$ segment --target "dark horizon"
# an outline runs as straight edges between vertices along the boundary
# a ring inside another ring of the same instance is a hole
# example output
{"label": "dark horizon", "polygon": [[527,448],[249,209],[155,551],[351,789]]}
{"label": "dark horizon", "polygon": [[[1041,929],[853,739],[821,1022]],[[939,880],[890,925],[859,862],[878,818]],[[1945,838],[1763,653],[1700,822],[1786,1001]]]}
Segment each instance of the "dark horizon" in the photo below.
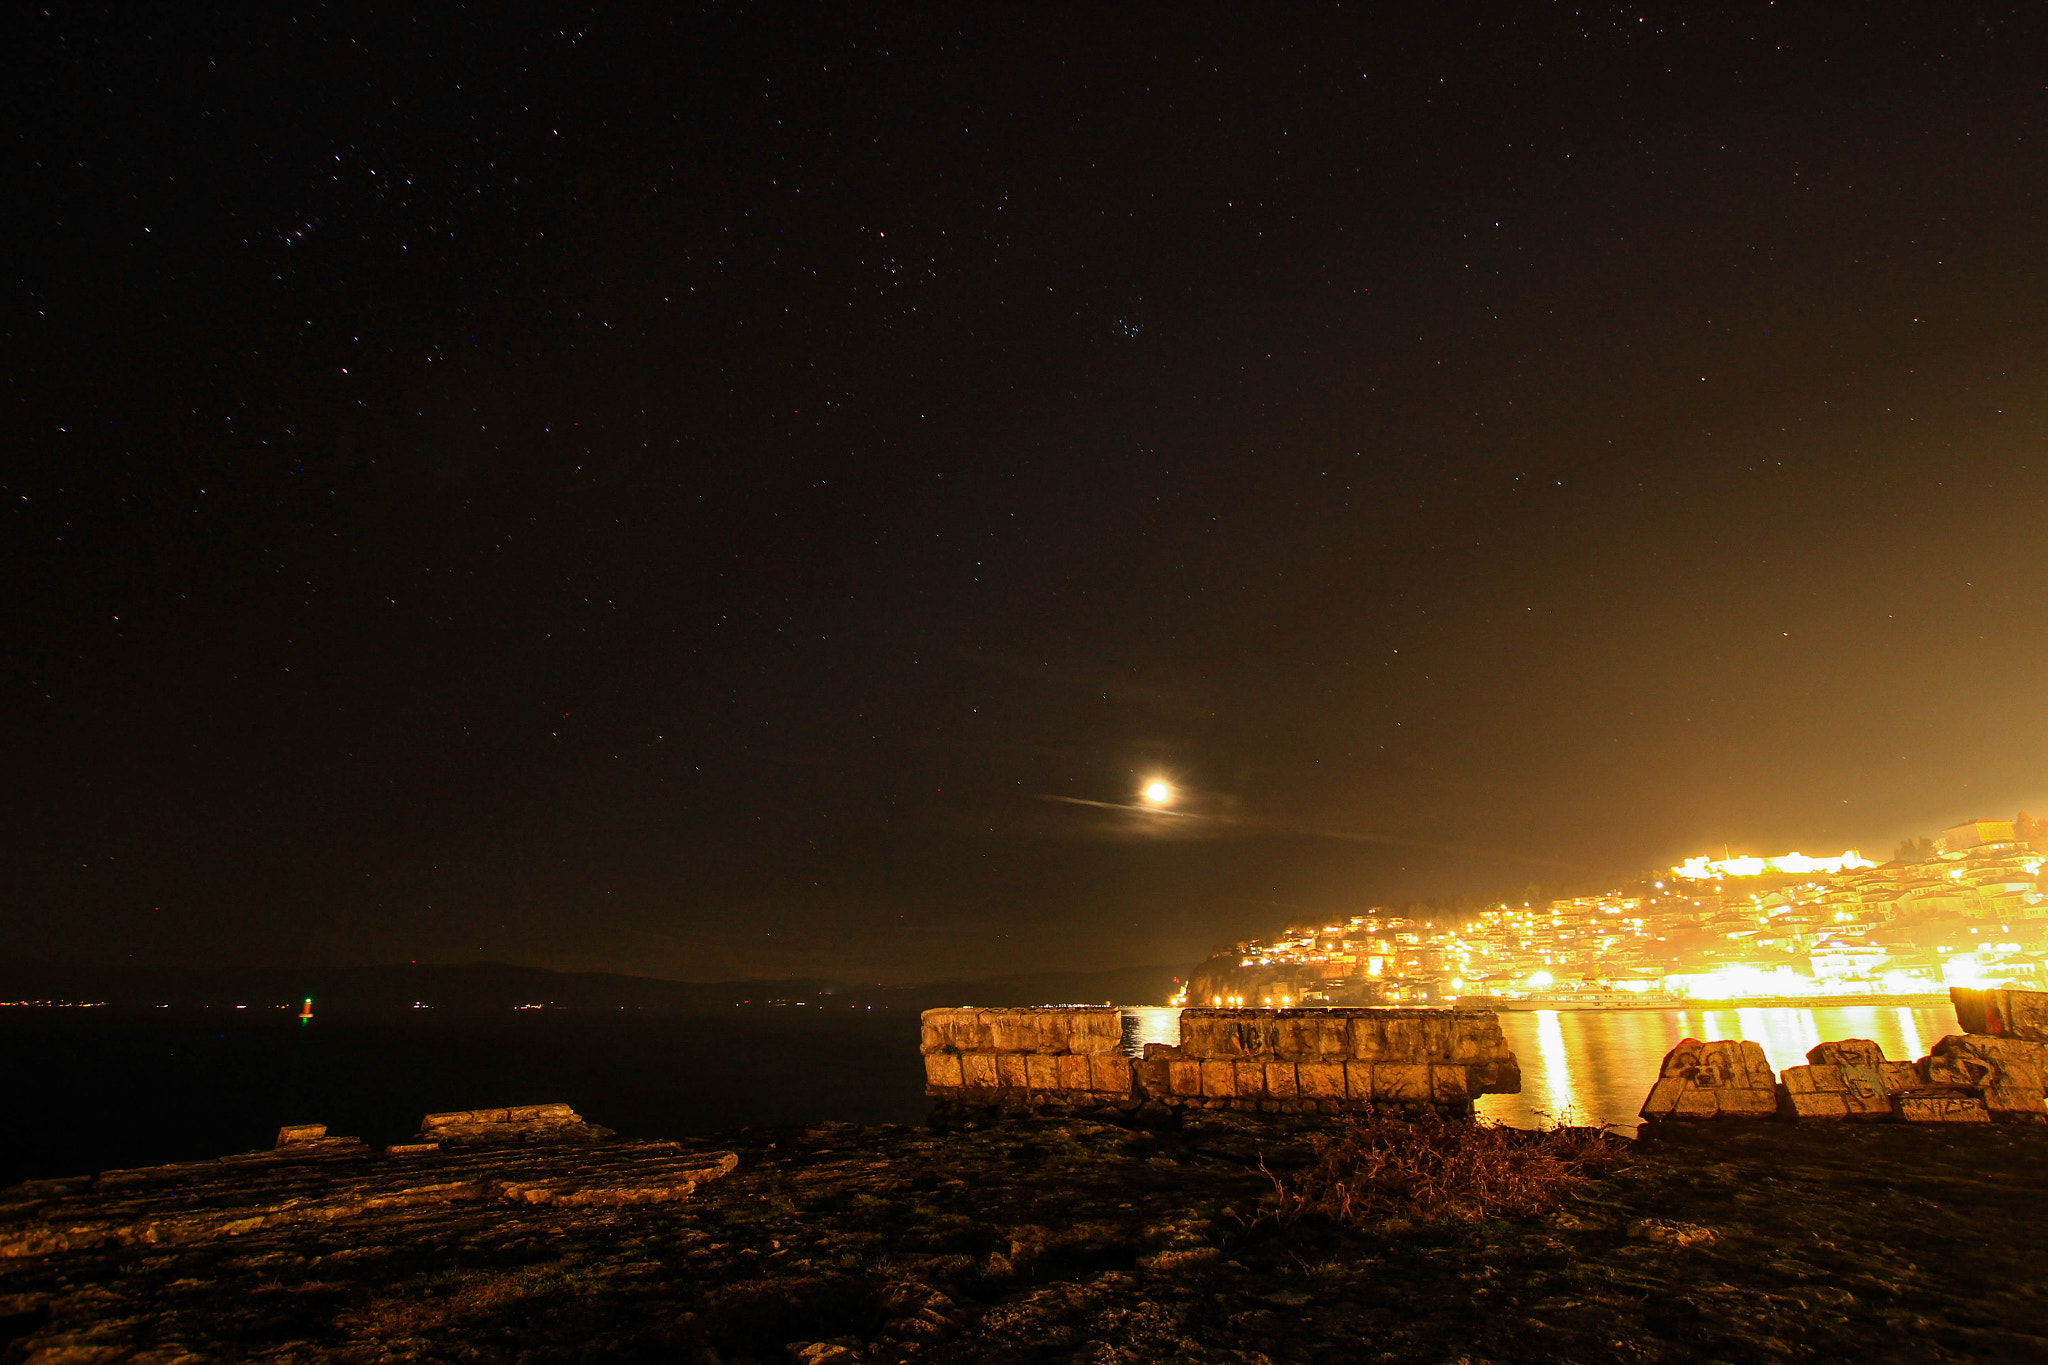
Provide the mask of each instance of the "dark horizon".
{"label": "dark horizon", "polygon": [[[2038,240],[2048,147],[2035,12],[1872,5],[1847,14],[1750,4],[1689,9],[1145,10],[1015,7],[577,11],[53,8],[29,19],[8,58],[7,355],[7,712],[0,957],[194,965],[489,960],[698,980],[818,976],[898,982],[1199,961],[1211,945],[1377,904],[1628,874],[1714,849],[1868,853],[1966,818],[2042,809],[2048,278]],[[1170,815],[1138,808],[1152,777],[1178,788]]]}

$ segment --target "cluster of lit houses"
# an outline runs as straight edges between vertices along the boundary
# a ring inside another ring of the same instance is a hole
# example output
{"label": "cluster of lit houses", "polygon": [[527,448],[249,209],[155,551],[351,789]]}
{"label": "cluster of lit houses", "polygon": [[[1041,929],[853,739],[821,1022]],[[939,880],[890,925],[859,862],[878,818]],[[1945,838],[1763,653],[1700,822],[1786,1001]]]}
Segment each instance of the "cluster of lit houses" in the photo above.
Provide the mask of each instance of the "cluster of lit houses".
{"label": "cluster of lit houses", "polygon": [[1243,942],[1196,973],[1187,990],[1189,1004],[1267,1006],[1469,1000],[1582,1007],[1666,1001],[1910,995],[1945,992],[1951,985],[2042,987],[2048,980],[2048,901],[2039,879],[2048,832],[2023,814],[2017,821],[1974,821],[1951,828],[1917,860],[1875,865],[1852,851],[1837,858],[1693,858],[1663,877],[1611,892],[1533,904],[1504,904],[1453,920],[1374,911],[1331,924],[1290,929],[1274,940]]}

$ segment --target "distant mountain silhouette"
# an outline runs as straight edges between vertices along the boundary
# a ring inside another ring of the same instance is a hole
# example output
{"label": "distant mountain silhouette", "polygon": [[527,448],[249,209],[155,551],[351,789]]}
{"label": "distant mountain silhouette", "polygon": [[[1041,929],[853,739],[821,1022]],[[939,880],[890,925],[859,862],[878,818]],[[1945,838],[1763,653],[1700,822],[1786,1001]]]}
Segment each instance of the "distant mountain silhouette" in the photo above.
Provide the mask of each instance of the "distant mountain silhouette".
{"label": "distant mountain silhouette", "polygon": [[0,999],[94,1000],[116,1007],[270,1007],[314,1000],[316,1014],[406,1011],[418,1004],[452,1012],[495,1012],[530,1004],[580,1010],[630,1008],[678,1013],[729,1007],[738,1002],[770,996],[812,997],[837,989],[837,983],[821,979],[700,983],[608,973],[566,973],[499,962],[446,964],[400,964],[348,967],[135,968],[53,964],[0,967]]}
{"label": "distant mountain silhouette", "polygon": [[1116,969],[1092,973],[1055,972],[953,980],[897,987],[848,988],[837,996],[844,1001],[918,1009],[946,1006],[1020,1006],[1054,1004],[1164,1005],[1174,992],[1176,975],[1186,973],[1186,967],[1153,966]]}
{"label": "distant mountain silhouette", "polygon": [[1174,968],[1128,968],[1096,973],[1042,973],[904,986],[856,988],[822,977],[704,983],[610,973],[571,973],[488,962],[306,968],[249,967],[163,968],[49,964],[0,964],[0,1000],[95,1001],[116,1008],[296,1008],[310,996],[317,1015],[381,1014],[423,1006],[450,1013],[494,1013],[527,1005],[583,1011],[629,1009],[667,1013],[699,1013],[773,1001],[915,1009],[944,1005],[1029,1005],[1059,1003],[1163,1004],[1173,989]]}

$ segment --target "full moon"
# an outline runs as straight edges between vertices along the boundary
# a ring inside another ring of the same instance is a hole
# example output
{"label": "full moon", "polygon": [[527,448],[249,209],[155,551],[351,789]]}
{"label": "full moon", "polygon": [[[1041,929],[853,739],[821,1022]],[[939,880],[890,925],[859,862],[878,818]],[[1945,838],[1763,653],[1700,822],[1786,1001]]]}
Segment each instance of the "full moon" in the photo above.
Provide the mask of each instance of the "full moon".
{"label": "full moon", "polygon": [[1144,800],[1154,805],[1166,805],[1173,795],[1171,786],[1167,782],[1155,780],[1147,784],[1143,791]]}

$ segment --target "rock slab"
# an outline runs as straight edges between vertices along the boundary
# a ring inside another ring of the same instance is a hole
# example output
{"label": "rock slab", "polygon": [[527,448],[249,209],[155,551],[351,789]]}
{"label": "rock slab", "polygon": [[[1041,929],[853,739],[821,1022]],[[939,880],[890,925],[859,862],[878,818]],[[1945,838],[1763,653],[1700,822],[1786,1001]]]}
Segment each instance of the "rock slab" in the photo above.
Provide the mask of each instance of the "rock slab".
{"label": "rock slab", "polygon": [[663,1203],[687,1199],[700,1184],[732,1173],[738,1162],[734,1152],[687,1152],[672,1142],[612,1142],[383,1154],[359,1143],[315,1139],[289,1142],[272,1151],[60,1180],[32,1181],[0,1191],[0,1260],[101,1246],[157,1246],[202,1242],[280,1227],[326,1223],[370,1213],[421,1205],[490,1201],[571,1207]]}

